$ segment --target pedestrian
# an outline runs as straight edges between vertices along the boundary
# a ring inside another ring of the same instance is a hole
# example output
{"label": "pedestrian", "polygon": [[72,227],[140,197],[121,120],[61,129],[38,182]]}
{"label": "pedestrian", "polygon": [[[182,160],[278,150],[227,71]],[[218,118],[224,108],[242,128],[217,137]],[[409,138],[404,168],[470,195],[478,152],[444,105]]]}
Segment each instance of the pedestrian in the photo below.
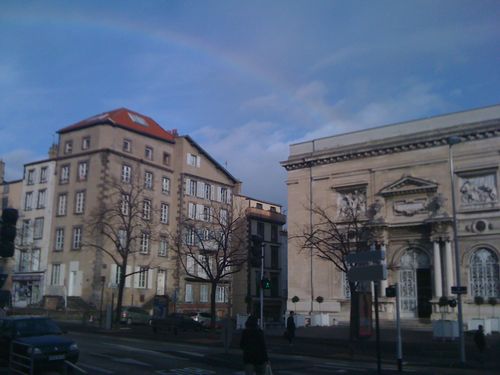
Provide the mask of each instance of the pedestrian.
{"label": "pedestrian", "polygon": [[479,325],[477,330],[474,335],[474,341],[479,351],[480,355],[480,360],[482,363],[483,359],[483,353],[486,347],[486,342],[485,337],[484,330],[482,325]]}
{"label": "pedestrian", "polygon": [[264,375],[269,362],[265,340],[263,331],[258,326],[256,317],[252,315],[248,317],[248,318],[245,324],[245,328],[242,333],[240,344],[240,347],[243,351],[243,355],[245,375]]}
{"label": "pedestrian", "polygon": [[295,332],[296,326],[294,318],[294,312],[292,311],[291,310],[289,316],[287,319],[286,326],[286,330],[287,338],[289,342],[289,345],[292,345],[294,337],[295,337]]}

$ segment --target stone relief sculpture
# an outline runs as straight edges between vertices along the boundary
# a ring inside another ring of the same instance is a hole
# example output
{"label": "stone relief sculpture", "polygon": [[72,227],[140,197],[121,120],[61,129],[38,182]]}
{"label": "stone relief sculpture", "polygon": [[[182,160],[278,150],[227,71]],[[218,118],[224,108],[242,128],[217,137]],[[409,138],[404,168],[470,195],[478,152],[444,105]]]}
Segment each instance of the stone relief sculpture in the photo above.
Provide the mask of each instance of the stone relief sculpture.
{"label": "stone relief sculpture", "polygon": [[338,210],[339,216],[350,216],[353,214],[364,213],[366,209],[366,191],[359,189],[355,189],[343,192],[339,192],[338,206]]}
{"label": "stone relief sculpture", "polygon": [[444,210],[444,205],[447,198],[446,198],[440,193],[430,198],[430,199],[426,207],[429,212],[430,216],[434,217],[439,216],[448,216],[448,215]]}
{"label": "stone relief sculpture", "polygon": [[461,196],[461,202],[464,204],[478,204],[494,202],[498,200],[494,174],[467,178],[461,178],[460,190]]}

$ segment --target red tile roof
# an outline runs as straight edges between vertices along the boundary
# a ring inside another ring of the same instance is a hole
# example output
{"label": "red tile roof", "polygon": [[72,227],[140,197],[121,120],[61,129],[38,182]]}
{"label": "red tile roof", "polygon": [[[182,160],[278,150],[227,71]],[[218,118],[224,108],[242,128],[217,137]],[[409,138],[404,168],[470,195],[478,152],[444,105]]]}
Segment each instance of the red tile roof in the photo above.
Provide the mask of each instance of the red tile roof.
{"label": "red tile roof", "polygon": [[175,138],[173,134],[163,129],[159,124],[149,117],[130,110],[126,108],[120,108],[111,111],[96,115],[64,128],[57,132],[61,134],[88,127],[101,124],[109,124],[121,127],[145,135],[171,142],[173,142]]}

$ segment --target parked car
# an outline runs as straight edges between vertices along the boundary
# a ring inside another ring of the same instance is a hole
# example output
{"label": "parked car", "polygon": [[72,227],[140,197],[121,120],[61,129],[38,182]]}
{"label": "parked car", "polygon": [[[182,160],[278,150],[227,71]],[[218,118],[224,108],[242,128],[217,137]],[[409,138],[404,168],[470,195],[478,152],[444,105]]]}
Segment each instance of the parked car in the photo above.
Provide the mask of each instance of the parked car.
{"label": "parked car", "polygon": [[190,318],[190,316],[183,314],[177,313],[173,313],[162,319],[153,319],[151,324],[152,326],[153,332],[158,333],[168,331],[173,331],[175,335],[179,331],[199,331],[204,328],[202,324]]}
{"label": "parked car", "polygon": [[152,319],[149,312],[139,307],[131,306],[122,306],[120,318],[120,322],[127,325],[136,324],[150,324]]}
{"label": "parked car", "polygon": [[206,327],[208,327],[210,326],[211,318],[211,314],[206,312],[197,312],[195,313],[188,313],[187,315],[192,319],[195,321],[199,322],[201,324]]}
{"label": "parked car", "polygon": [[63,336],[63,332],[60,328],[52,319],[45,317],[19,316],[0,317],[0,360],[9,362],[11,344],[13,344],[17,354],[33,357],[35,369],[39,370],[52,369],[59,369],[63,366],[63,362],[67,360],[73,363],[77,363],[79,356],[79,349],[77,343],[72,339]]}

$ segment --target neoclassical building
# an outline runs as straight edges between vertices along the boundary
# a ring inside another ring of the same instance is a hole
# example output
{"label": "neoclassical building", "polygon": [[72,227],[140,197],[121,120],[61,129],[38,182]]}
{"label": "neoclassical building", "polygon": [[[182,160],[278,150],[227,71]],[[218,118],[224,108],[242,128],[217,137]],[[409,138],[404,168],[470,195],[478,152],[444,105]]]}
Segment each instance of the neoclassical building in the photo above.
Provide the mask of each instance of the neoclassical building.
{"label": "neoclassical building", "polygon": [[[450,289],[456,285],[452,193],[454,185],[461,284],[467,287],[467,294],[463,295],[465,323],[478,315],[499,316],[500,310],[487,303],[500,296],[499,262],[500,258],[500,202],[498,196],[500,149],[500,105],[489,107],[368,129],[309,141],[291,145],[289,158],[281,164],[287,170],[289,239],[288,286],[288,309],[306,315],[327,311],[332,319],[348,319],[349,295],[345,274],[337,270],[332,263],[322,260],[302,248],[300,241],[294,239],[315,224],[309,208],[316,205],[329,209],[333,218],[340,218],[345,208],[354,207],[362,211],[375,202],[379,208],[377,215],[379,239],[387,254],[388,279],[380,284],[381,318],[393,319],[395,300],[385,296],[385,286],[398,282],[401,288],[402,316],[407,319],[416,318],[440,319],[445,313],[450,319],[457,315],[456,308],[438,306],[441,297],[455,298]],[[479,306],[474,303],[476,295],[483,297],[484,305]],[[299,296],[299,302],[292,303],[291,296]],[[321,307],[316,301],[317,296],[323,296]]]}

